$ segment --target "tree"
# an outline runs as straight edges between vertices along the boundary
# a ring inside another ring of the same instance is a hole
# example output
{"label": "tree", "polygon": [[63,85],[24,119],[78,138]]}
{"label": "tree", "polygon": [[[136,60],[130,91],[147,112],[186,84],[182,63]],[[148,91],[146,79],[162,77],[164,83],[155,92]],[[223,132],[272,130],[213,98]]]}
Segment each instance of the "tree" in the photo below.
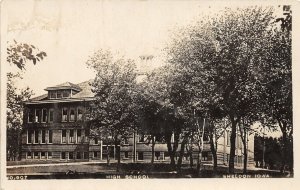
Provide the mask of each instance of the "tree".
{"label": "tree", "polygon": [[[178,97],[175,92],[176,85],[181,84],[173,80],[172,81],[174,72],[173,67],[167,66],[162,67],[162,68],[155,70],[151,73],[149,73],[143,85],[143,90],[141,94],[141,99],[144,101],[141,106],[143,106],[142,113],[144,112],[143,120],[148,121],[146,126],[147,127],[146,132],[150,132],[151,136],[154,137],[154,136],[164,140],[167,143],[168,153],[170,156],[170,162],[171,168],[176,169],[175,157],[179,144],[180,140],[180,136],[185,128],[185,119],[182,110],[182,106],[181,106],[184,102],[179,103]],[[145,116],[145,109],[147,110],[147,114]],[[178,161],[180,162],[181,155]],[[153,130],[155,127],[155,133]],[[151,120],[153,122],[148,122]],[[183,98],[181,96],[179,98]]]}
{"label": "tree", "polygon": [[194,25],[184,28],[178,35],[174,37],[173,42],[167,49],[170,63],[177,65],[188,76],[193,79],[189,88],[194,89],[192,97],[197,108],[202,111],[211,109],[206,102],[214,102],[230,121],[231,125],[229,172],[234,173],[234,165],[237,124],[243,116],[258,109],[257,102],[260,97],[261,87],[258,82],[260,78],[257,75],[261,65],[261,60],[265,53],[266,37],[271,35],[272,31],[269,29],[273,18],[271,8],[264,9],[260,7],[249,7],[244,9],[226,9],[214,17],[201,20]]}
{"label": "tree", "polygon": [[[261,137],[257,135],[255,135],[254,142],[255,140],[254,147],[254,159],[256,162],[256,167],[262,167],[266,167],[272,170],[278,170],[282,167],[280,167],[282,158],[282,152],[281,150],[282,142],[280,138],[279,139],[270,137]],[[265,165],[263,166],[263,162],[265,162]]]}
{"label": "tree", "polygon": [[33,63],[34,65],[38,62],[44,59],[47,55],[45,52],[41,51],[39,51],[39,49],[32,45],[25,43],[18,43],[15,39],[13,44],[9,44],[7,48],[7,62],[16,66],[21,70],[25,69],[25,65],[28,61]]}
{"label": "tree", "polygon": [[[292,155],[293,145],[293,123],[292,100],[292,54],[291,50],[292,46],[291,44],[292,40],[292,17],[291,13],[287,13],[286,17],[276,19],[276,21],[281,22],[281,28],[274,27],[273,32],[266,45],[267,53],[263,58],[265,64],[261,66],[264,79],[262,85],[265,90],[263,94],[262,103],[264,109],[265,117],[268,126],[278,125],[282,133],[282,166],[281,171],[284,171],[285,166],[288,159],[287,155]],[[289,170],[293,171],[293,160],[288,164]]]}
{"label": "tree", "polygon": [[155,153],[155,145],[158,140],[162,141],[163,139],[162,131],[161,127],[159,123],[161,117],[160,112],[161,105],[156,101],[156,96],[152,93],[155,92],[155,88],[151,82],[147,80],[146,80],[138,84],[139,90],[139,92],[136,97],[135,101],[138,108],[138,126],[139,124],[138,131],[142,134],[147,134],[148,136],[146,144],[150,144],[151,142],[151,161],[152,165],[154,163]]}
{"label": "tree", "polygon": [[217,160],[218,160],[217,156],[218,142],[219,138],[223,136],[225,132],[225,131],[231,123],[227,122],[226,124],[227,119],[225,118],[219,118],[221,119],[213,118],[215,119],[210,119],[210,123],[207,130],[209,139],[210,147],[212,153],[213,159],[213,170],[215,174],[217,170]]}
{"label": "tree", "polygon": [[126,138],[135,128],[136,120],[136,111],[134,101],[134,96],[136,88],[136,80],[135,65],[132,60],[114,56],[110,51],[99,50],[87,61],[87,65],[96,71],[96,77],[92,83],[92,90],[95,94],[95,99],[92,103],[91,108],[91,120],[89,122],[91,129],[97,129],[99,135],[102,139],[111,138],[114,142],[116,150],[118,162],[117,167],[117,171],[119,170],[120,158],[120,146],[122,139]]}
{"label": "tree", "polygon": [[[16,73],[9,72],[7,75],[7,128],[7,160],[16,160],[19,154],[20,150],[20,135],[22,130],[23,118],[23,102],[29,99],[34,93],[27,87],[26,89],[18,89],[15,84],[16,80],[22,79],[21,73]],[[37,61],[41,61],[46,55],[46,53],[38,50],[35,46],[24,43],[18,43],[14,40],[13,44],[8,45],[7,52],[7,62],[11,65],[17,66],[20,70],[24,70],[26,66],[25,63],[31,60],[35,65]]]}
{"label": "tree", "polygon": [[23,102],[29,99],[33,94],[33,92],[28,88],[18,91],[18,90],[15,86],[15,81],[21,78],[20,74],[16,74],[8,73],[7,76],[7,131],[7,159],[10,160],[16,160],[19,154],[20,150],[20,135],[22,130],[23,118]]}

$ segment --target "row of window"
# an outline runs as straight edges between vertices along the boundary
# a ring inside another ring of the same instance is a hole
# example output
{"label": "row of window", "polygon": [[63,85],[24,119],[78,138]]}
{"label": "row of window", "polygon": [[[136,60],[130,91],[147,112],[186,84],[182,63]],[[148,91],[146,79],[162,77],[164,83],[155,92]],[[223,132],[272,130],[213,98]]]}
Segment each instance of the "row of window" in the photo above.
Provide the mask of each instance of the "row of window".
{"label": "row of window", "polygon": [[61,152],[61,156],[60,159],[64,160],[69,159],[67,160],[80,159],[89,159],[89,153],[87,152]]}
{"label": "row of window", "polygon": [[[60,159],[64,160],[69,159],[67,160],[76,159],[89,159],[88,152],[60,152]],[[52,152],[27,152],[27,154],[26,158],[29,159],[53,159]],[[94,152],[94,156],[96,155],[97,157],[97,152]]]}
{"label": "row of window", "polygon": [[[48,109],[48,110],[44,108],[45,109],[39,109],[29,110],[28,113],[28,123],[34,123],[32,122],[39,123],[52,123],[54,120],[54,110],[52,109]],[[79,121],[83,119],[83,109],[81,108],[76,108],[78,109],[72,108],[62,108],[62,112],[61,119],[62,122],[66,122],[68,121],[70,122]]]}
{"label": "row of window", "polygon": [[27,133],[27,144],[33,144],[31,143],[38,144],[38,143],[45,144],[49,144],[53,143],[53,134],[52,130],[28,130]]}
{"label": "row of window", "polygon": [[52,159],[52,152],[27,152],[27,154],[26,158],[29,159]]}
{"label": "row of window", "polygon": [[88,140],[89,130],[77,129],[73,129],[67,130],[63,129],[62,131],[61,129],[61,143],[77,143],[88,142]]}
{"label": "row of window", "polygon": [[[60,159],[63,160],[83,159],[89,159],[89,153],[87,152],[60,152]],[[52,159],[52,152],[27,152],[27,154],[26,158],[29,159]],[[155,159],[158,160],[164,160],[169,156],[168,152],[164,152],[164,154],[161,154],[161,152],[155,152]],[[140,160],[144,160],[144,152],[137,152],[137,159]],[[99,157],[99,153],[101,152],[95,151],[92,154],[93,158],[98,159]],[[202,152],[203,161],[204,160],[208,160],[208,152]],[[114,158],[114,153],[113,148],[115,147],[109,147],[112,148],[109,154],[110,158]],[[106,159],[107,157],[107,151],[103,151],[102,154],[102,159]],[[124,159],[128,159],[129,157],[129,152],[127,151],[125,152],[124,153]],[[189,160],[189,156],[185,156],[185,160]],[[229,154],[227,154],[227,161],[229,161]],[[175,159],[177,160],[177,155],[175,155]],[[238,161],[243,160],[238,158],[238,159],[240,160]]]}
{"label": "row of window", "polygon": [[[167,152],[163,152],[163,155],[162,152],[155,151],[157,152],[154,153],[155,159],[156,160],[165,160],[169,158],[169,153]],[[144,152],[137,152],[137,160],[144,160]],[[208,160],[208,152],[202,152],[202,158],[204,161]],[[190,155],[188,154],[184,154],[183,160],[184,158],[184,160],[188,160],[190,159]],[[179,153],[177,153],[176,152],[174,160],[175,159],[176,161],[179,157]]]}
{"label": "row of window", "polygon": [[70,90],[60,90],[58,91],[50,91],[49,94],[49,98],[52,99],[58,99],[71,97],[70,96],[71,93]]}

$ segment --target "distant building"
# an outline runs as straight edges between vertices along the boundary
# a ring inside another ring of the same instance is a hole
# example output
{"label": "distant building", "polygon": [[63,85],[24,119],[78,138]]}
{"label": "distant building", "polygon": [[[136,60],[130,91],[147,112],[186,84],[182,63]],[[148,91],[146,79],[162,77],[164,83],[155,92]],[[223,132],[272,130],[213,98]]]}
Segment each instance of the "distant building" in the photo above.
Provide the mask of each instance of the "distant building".
{"label": "distant building", "polygon": [[[62,162],[73,161],[107,160],[107,153],[112,160],[117,158],[115,146],[111,144],[105,144],[100,140],[93,138],[89,138],[90,132],[86,124],[89,118],[88,111],[91,102],[95,98],[88,81],[83,83],[75,84],[68,82],[55,86],[46,88],[47,94],[32,99],[28,101],[24,102],[24,124],[22,136],[22,146],[21,159],[24,160],[64,161]],[[146,144],[147,134],[133,134],[127,139],[125,139],[121,146],[121,160],[130,162],[134,161],[141,162],[151,160],[151,144]],[[225,131],[224,136],[219,139],[217,152],[219,164],[226,165],[229,160],[229,132]],[[157,142],[155,146],[155,160],[161,162],[170,160],[166,144]],[[243,154],[242,145],[238,134],[237,137],[236,164],[242,166],[243,161]],[[212,162],[212,157],[209,144],[205,135],[204,138],[204,149],[202,155],[204,161],[208,162]],[[248,142],[248,160],[249,165],[253,165],[253,138],[249,135]],[[189,156],[185,153],[184,160],[188,160]],[[195,147],[195,152],[194,159],[197,156]]]}

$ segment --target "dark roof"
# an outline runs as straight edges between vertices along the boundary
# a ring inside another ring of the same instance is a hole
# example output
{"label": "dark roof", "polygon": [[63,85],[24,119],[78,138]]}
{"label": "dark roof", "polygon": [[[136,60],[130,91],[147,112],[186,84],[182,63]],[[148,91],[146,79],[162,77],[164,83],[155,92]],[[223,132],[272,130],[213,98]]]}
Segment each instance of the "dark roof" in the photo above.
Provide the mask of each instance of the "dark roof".
{"label": "dark roof", "polygon": [[[86,98],[90,98],[94,97],[94,93],[92,92],[92,88],[90,84],[93,80],[89,80],[78,84],[75,84],[68,82],[63,83],[59,85],[53,86],[55,87],[49,87],[44,90],[47,90],[48,92],[49,88],[50,88],[50,90],[64,89],[68,87],[70,88],[71,87],[72,89],[75,88],[79,90],[79,92],[75,94],[71,97],[68,99],[75,99]],[[47,100],[48,98],[48,93],[41,95],[30,99],[29,102],[32,101],[38,101]],[[58,100],[60,99],[55,99]]]}
{"label": "dark roof", "polygon": [[77,84],[81,89],[81,91],[76,94],[71,97],[73,98],[77,98],[90,97],[94,97],[94,93],[92,92],[92,88],[90,84],[93,80],[88,80],[90,81],[87,81]]}
{"label": "dark roof", "polygon": [[48,87],[44,90],[48,90],[46,91],[51,90],[66,89],[71,89],[79,91],[82,89],[79,87],[80,86],[69,82],[66,82],[52,87]]}
{"label": "dark roof", "polygon": [[38,101],[42,100],[47,99],[48,95],[49,94],[44,94],[39,96],[29,99],[31,100],[29,101]]}

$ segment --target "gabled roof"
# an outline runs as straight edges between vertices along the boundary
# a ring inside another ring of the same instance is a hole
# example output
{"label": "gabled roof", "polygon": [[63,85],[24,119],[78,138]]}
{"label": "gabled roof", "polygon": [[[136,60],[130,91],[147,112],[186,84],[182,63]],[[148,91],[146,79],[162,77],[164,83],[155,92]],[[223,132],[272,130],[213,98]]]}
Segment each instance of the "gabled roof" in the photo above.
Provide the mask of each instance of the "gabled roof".
{"label": "gabled roof", "polygon": [[81,89],[79,86],[70,82],[66,82],[52,87],[48,87],[44,90],[48,91],[51,90],[68,89],[72,89],[78,91],[82,90]]}

